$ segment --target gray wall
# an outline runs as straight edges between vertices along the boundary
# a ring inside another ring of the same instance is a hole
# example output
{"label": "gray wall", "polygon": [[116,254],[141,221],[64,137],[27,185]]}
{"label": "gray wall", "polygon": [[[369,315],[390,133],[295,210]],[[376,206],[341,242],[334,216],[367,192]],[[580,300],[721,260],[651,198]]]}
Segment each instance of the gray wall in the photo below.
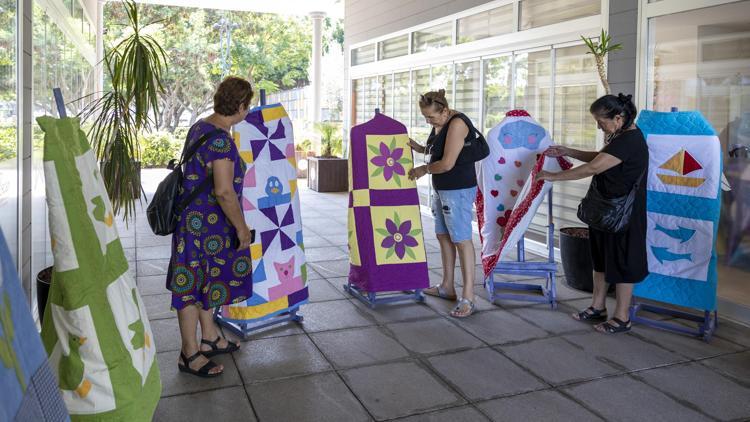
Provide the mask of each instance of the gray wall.
{"label": "gray wall", "polygon": [[609,54],[608,61],[608,80],[611,92],[616,95],[620,92],[631,95],[635,98],[635,84],[637,59],[636,55],[638,18],[638,0],[609,0],[609,27],[608,31],[612,38],[612,43],[622,43],[623,49]]}
{"label": "gray wall", "polygon": [[487,0],[382,0],[376,3],[369,0],[345,0],[345,46],[368,40],[369,39],[417,25],[487,3]]}

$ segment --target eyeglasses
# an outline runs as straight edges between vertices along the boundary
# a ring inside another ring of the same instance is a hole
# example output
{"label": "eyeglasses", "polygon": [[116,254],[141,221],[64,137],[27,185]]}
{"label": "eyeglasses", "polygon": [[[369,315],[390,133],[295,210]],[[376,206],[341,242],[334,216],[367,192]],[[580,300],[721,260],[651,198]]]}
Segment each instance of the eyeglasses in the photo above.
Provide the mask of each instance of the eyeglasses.
{"label": "eyeglasses", "polygon": [[428,103],[428,104],[433,102],[442,105],[443,107],[447,107],[447,104],[444,102],[438,99],[429,97],[425,97],[424,95],[420,95],[420,100],[425,102]]}

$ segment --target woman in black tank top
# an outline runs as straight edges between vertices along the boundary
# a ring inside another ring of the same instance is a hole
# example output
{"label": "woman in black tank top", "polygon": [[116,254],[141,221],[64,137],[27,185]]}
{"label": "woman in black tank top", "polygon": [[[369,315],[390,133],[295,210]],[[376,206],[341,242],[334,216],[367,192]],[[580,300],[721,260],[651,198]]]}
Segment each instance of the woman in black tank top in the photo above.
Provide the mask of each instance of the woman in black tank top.
{"label": "woman in black tank top", "polygon": [[422,146],[410,139],[410,145],[415,151],[432,155],[429,164],[416,167],[409,172],[409,178],[414,180],[431,173],[434,192],[431,199],[436,235],[440,245],[443,270],[443,278],[441,284],[426,289],[423,293],[451,300],[457,300],[454,282],[455,255],[459,256],[464,283],[462,298],[449,315],[456,317],[466,317],[472,314],[475,310],[473,284],[475,273],[475,253],[472,238],[472,206],[476,193],[477,185],[474,161],[464,156],[464,145],[476,138],[476,130],[468,117],[461,113],[449,108],[445,95],[445,90],[423,94],[419,102],[421,111],[427,121],[433,128],[428,139],[426,147]]}

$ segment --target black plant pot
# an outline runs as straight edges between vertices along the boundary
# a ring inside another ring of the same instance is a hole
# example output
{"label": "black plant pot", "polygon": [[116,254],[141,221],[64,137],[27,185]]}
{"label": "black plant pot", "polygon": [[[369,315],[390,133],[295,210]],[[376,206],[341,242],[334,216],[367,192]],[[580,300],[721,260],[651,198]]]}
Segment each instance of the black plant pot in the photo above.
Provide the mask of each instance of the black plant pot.
{"label": "black plant pot", "polygon": [[36,281],[37,301],[40,323],[43,322],[44,314],[46,306],[50,288],[52,276],[52,271],[53,267],[47,267],[38,273]]}
{"label": "black plant pot", "polygon": [[588,228],[584,227],[570,227],[560,229],[560,249],[561,257],[566,283],[570,288],[589,292],[593,292],[593,267],[591,257],[591,253]]}

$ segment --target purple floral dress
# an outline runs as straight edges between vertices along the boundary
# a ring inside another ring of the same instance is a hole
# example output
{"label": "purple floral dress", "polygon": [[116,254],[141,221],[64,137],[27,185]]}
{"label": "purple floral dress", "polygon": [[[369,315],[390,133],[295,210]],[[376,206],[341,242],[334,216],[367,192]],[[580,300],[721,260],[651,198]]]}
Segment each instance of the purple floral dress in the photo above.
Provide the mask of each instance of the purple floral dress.
{"label": "purple floral dress", "polygon": [[[172,293],[172,308],[181,309],[190,304],[200,305],[204,310],[231,303],[243,302],[252,295],[252,264],[249,250],[237,251],[235,247],[236,231],[223,212],[211,189],[201,194],[181,213],[178,227],[173,235],[172,252],[167,278],[167,287]],[[213,177],[212,170],[206,165],[216,160],[228,159],[234,161],[234,176],[233,185],[239,200],[241,196],[245,166],[229,133],[223,131],[208,138],[186,164],[181,194],[189,192],[207,177]],[[196,141],[204,134],[217,129],[214,125],[200,120],[189,129],[186,142],[190,144]]]}

